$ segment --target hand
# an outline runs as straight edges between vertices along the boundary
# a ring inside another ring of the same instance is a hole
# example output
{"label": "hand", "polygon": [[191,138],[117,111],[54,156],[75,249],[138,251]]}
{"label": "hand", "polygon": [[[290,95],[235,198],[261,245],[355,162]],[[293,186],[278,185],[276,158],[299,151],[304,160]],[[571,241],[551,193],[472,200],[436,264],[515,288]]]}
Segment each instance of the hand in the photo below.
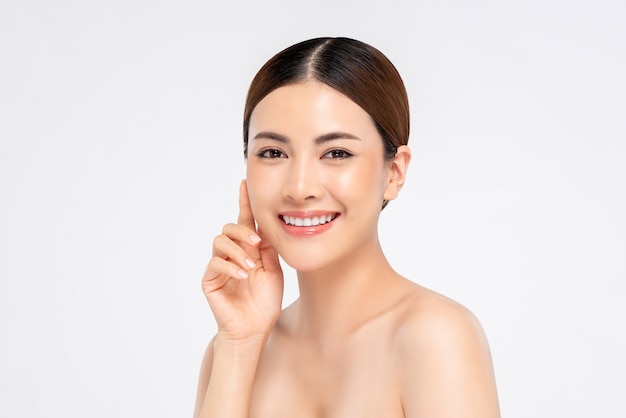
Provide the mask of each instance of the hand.
{"label": "hand", "polygon": [[255,338],[266,338],[277,319],[281,310],[283,291],[283,275],[276,251],[263,236],[262,231],[257,231],[249,200],[245,179],[240,185],[239,204],[239,215],[237,224],[227,224],[213,242],[213,255],[202,280],[202,288],[217,321],[218,333],[223,339],[234,342],[245,342]]}

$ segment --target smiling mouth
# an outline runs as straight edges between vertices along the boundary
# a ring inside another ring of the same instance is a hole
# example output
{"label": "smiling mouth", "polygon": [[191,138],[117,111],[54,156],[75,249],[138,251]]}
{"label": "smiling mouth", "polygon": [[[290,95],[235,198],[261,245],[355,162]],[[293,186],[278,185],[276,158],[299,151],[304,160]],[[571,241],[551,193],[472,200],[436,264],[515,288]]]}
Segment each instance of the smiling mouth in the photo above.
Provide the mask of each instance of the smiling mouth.
{"label": "smiling mouth", "polygon": [[336,212],[335,214],[301,218],[284,215],[280,215],[279,217],[285,224],[298,227],[308,227],[322,225],[333,221],[339,215]]}

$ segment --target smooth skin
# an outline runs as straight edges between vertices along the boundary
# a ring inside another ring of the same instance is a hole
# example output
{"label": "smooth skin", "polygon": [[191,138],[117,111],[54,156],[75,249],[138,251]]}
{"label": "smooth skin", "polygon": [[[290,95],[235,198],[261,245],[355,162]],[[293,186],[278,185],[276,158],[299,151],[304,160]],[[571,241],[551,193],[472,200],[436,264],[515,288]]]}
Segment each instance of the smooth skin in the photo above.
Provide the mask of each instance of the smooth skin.
{"label": "smooth skin", "polygon": [[[238,223],[226,225],[213,243],[213,253],[201,285],[218,324],[218,331],[206,350],[200,373],[194,417],[268,417],[335,417],[496,418],[500,416],[493,370],[488,345],[480,324],[466,308],[397,274],[388,263],[379,244],[377,227],[382,201],[395,199],[404,183],[411,151],[402,145],[393,161],[384,162],[382,139],[368,114],[348,98],[320,82],[310,81],[278,88],[263,99],[252,113],[246,181],[241,183]],[[337,214],[327,230],[304,237],[285,227],[281,214],[308,214],[311,210]],[[278,254],[297,271],[301,297],[281,312],[283,280]]]}

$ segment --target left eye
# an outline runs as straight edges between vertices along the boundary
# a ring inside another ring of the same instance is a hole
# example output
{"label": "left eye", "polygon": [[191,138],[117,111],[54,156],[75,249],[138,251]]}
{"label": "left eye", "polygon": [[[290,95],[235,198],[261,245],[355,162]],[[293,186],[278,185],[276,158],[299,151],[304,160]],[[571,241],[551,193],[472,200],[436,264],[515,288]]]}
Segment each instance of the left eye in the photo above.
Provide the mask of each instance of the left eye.
{"label": "left eye", "polygon": [[283,158],[287,156],[281,151],[277,149],[267,149],[259,152],[258,155],[260,158],[271,159]]}
{"label": "left eye", "polygon": [[323,156],[323,158],[334,159],[343,159],[351,157],[353,155],[348,152],[344,150],[339,149],[335,149],[328,152]]}

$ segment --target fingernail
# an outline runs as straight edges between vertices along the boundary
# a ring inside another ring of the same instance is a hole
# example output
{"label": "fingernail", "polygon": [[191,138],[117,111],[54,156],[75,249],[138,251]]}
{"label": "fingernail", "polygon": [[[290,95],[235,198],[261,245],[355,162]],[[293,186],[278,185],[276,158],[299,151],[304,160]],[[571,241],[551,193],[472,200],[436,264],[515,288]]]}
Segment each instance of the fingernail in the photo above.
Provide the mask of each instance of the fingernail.
{"label": "fingernail", "polygon": [[256,266],[254,262],[251,259],[247,258],[244,261],[245,265],[251,269],[255,267]]}
{"label": "fingernail", "polygon": [[252,234],[251,234],[249,238],[252,243],[255,244],[259,243],[261,240],[261,239],[258,235]]}
{"label": "fingernail", "polygon": [[241,270],[237,270],[237,274],[243,279],[247,279],[248,278],[248,274],[245,271]]}

